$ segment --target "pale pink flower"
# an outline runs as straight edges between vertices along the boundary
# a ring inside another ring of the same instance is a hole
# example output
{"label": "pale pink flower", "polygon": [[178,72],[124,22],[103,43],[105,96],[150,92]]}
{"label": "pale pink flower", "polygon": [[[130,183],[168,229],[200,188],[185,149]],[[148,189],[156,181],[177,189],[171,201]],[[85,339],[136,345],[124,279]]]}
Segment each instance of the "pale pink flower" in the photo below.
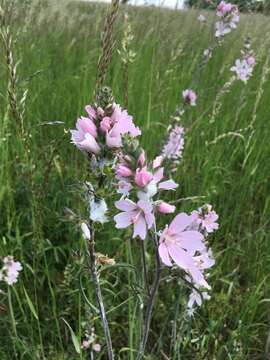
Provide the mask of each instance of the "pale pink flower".
{"label": "pale pink flower", "polygon": [[194,306],[196,305],[200,307],[201,307],[202,303],[202,300],[209,300],[210,298],[209,294],[208,293],[204,291],[200,293],[194,289],[193,289],[189,297],[188,303],[187,305],[188,311],[188,315],[191,316],[193,315],[194,311]]}
{"label": "pale pink flower", "polygon": [[107,133],[111,128],[111,121],[110,117],[104,117],[100,123],[100,127],[103,132]]}
{"label": "pale pink flower", "polygon": [[255,63],[255,59],[253,56],[249,56],[243,59],[244,60],[237,59],[234,66],[231,69],[231,71],[235,72],[236,74],[237,79],[243,81],[245,84],[249,80],[252,75]]}
{"label": "pale pink flower", "polygon": [[175,126],[171,131],[169,135],[168,141],[164,146],[162,152],[162,154],[164,158],[173,159],[180,159],[182,156],[182,154],[184,146],[184,128],[177,125],[175,125]]}
{"label": "pale pink flower", "polygon": [[157,194],[159,190],[173,190],[177,188],[179,184],[175,183],[172,179],[161,181],[163,179],[164,175],[164,168],[158,168],[154,173],[153,175],[153,179],[146,185],[142,191],[138,191],[137,195],[139,199],[143,200],[147,200],[152,198],[153,197]]}
{"label": "pale pink flower", "polygon": [[209,286],[205,280],[202,272],[196,265],[196,263],[193,258],[196,252],[202,252],[205,247],[203,235],[196,231],[186,230],[193,220],[192,217],[184,213],[181,213],[174,218],[170,225],[165,228],[160,237],[159,254],[164,264],[168,266],[172,266],[172,260],[181,268],[187,272],[191,276],[194,283],[204,287],[209,288]]}
{"label": "pale pink flower", "polygon": [[8,256],[3,259],[3,261],[4,265],[2,269],[3,274],[5,274],[2,277],[5,282],[9,285],[12,285],[17,282],[18,276],[19,276],[19,272],[22,270],[22,266],[20,262],[14,261],[14,259],[12,256]]}
{"label": "pale pink flower", "polygon": [[157,156],[153,161],[153,169],[155,169],[161,166],[164,159],[165,158],[161,155]]}
{"label": "pale pink flower", "polygon": [[122,110],[118,104],[114,104],[114,110],[111,116],[111,128],[107,131],[106,138],[106,142],[107,146],[111,148],[115,148],[122,147],[122,136],[128,134],[132,137],[138,137],[141,133],[140,129],[134,125],[132,117],[128,114],[126,110]]}
{"label": "pale pink flower", "polygon": [[226,3],[225,1],[221,1],[217,8],[216,15],[221,19],[215,23],[216,30],[215,35],[217,38],[222,37],[231,32],[231,30],[236,28],[240,18],[239,13],[237,6],[233,5],[230,3]]}
{"label": "pale pink flower", "polygon": [[85,350],[89,349],[91,344],[91,340],[89,339],[84,339],[82,342],[81,347],[84,351]]}
{"label": "pale pink flower", "polygon": [[210,248],[208,249],[205,248],[201,253],[200,255],[197,255],[193,257],[194,262],[195,260],[196,266],[202,271],[206,271],[204,270],[209,269],[214,266],[215,262],[214,258],[213,257],[212,251]]}
{"label": "pale pink flower", "polygon": [[121,163],[117,165],[116,170],[116,174],[119,178],[120,175],[120,177],[124,177],[124,178],[132,176],[133,174],[132,170],[127,166],[125,164],[121,164]]}
{"label": "pale pink flower", "polygon": [[79,150],[88,152],[96,154],[99,154],[101,149],[96,140],[97,134],[97,130],[96,126],[93,121],[89,118],[81,117],[81,118],[77,120],[76,126],[77,130],[71,130],[72,138],[72,142],[77,146]]}
{"label": "pale pink flower", "polygon": [[94,345],[93,343],[93,351],[98,352],[102,351],[101,350],[101,345],[99,343],[95,343]]}
{"label": "pale pink flower", "polygon": [[162,201],[160,202],[159,202],[157,206],[157,210],[161,213],[167,214],[172,213],[174,213],[176,208],[174,205],[170,205],[170,204],[163,201]]}
{"label": "pale pink flower", "polygon": [[219,21],[215,23],[215,26],[216,30],[215,35],[217,38],[222,37],[227,34],[231,32],[231,28],[225,23],[221,21]]}
{"label": "pale pink flower", "polygon": [[218,216],[216,212],[212,209],[212,205],[207,204],[197,210],[194,210],[191,214],[192,219],[204,230],[208,233],[212,233],[213,232],[219,228],[219,224],[216,221],[218,220]]}
{"label": "pale pink flower", "polygon": [[206,22],[206,17],[204,15],[200,14],[197,18],[198,21],[202,23]]}
{"label": "pale pink flower", "polygon": [[115,202],[115,207],[122,211],[122,212],[118,214],[114,217],[116,224],[116,228],[120,229],[125,228],[131,225],[135,226],[134,227],[133,238],[137,236],[144,240],[147,233],[147,229],[150,229],[153,225],[154,221],[153,208],[150,202],[139,200],[137,204],[128,199],[125,200],[122,200]]}
{"label": "pale pink flower", "polygon": [[192,90],[191,89],[187,89],[182,92],[183,98],[184,99],[186,103],[190,104],[192,106],[196,106],[196,101],[197,97],[196,93]]}
{"label": "pale pink flower", "polygon": [[131,183],[127,181],[124,179],[120,179],[120,180],[117,185],[117,193],[124,195],[122,196],[127,196],[131,190],[132,188],[132,187]]}
{"label": "pale pink flower", "polygon": [[226,3],[225,1],[222,1],[218,4],[217,9],[217,16],[223,17],[226,13],[230,13],[232,11],[233,7],[234,6],[230,3]]}
{"label": "pale pink flower", "polygon": [[153,174],[146,170],[146,168],[142,168],[144,169],[137,169],[135,174],[135,178],[134,179],[137,186],[142,188],[146,186],[153,178]]}

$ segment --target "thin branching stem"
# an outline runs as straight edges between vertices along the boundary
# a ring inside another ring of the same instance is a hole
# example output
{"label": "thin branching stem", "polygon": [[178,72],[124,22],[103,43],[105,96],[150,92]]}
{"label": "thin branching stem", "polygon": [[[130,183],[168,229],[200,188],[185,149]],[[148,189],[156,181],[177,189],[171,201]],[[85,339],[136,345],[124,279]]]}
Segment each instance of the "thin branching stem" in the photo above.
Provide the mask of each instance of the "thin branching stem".
{"label": "thin branching stem", "polygon": [[113,360],[115,358],[114,357],[111,338],[110,331],[108,323],[104,304],[102,295],[101,290],[96,264],[96,257],[94,243],[94,237],[95,235],[93,226],[91,226],[91,238],[88,242],[88,249],[90,261],[90,271],[92,276],[96,298],[98,304],[100,316],[102,323],[103,328],[107,346],[107,350],[108,358],[109,360]]}

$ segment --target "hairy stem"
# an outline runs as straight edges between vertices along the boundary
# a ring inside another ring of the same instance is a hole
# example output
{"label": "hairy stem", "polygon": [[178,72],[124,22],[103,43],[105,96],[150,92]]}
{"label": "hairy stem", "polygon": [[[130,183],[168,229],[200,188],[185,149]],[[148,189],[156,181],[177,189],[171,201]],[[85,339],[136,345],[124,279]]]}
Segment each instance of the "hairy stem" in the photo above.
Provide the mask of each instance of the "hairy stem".
{"label": "hairy stem", "polygon": [[154,226],[154,230],[153,239],[155,248],[156,264],[156,270],[155,277],[150,293],[150,295],[147,306],[145,316],[143,327],[143,332],[139,346],[138,354],[137,355],[136,360],[141,360],[144,354],[145,349],[148,338],[150,327],[152,316],[153,309],[160,282],[161,274],[161,267],[159,255],[158,250],[158,243],[156,231],[156,226]]}
{"label": "hairy stem", "polygon": [[144,281],[148,296],[150,296],[149,282],[148,278],[147,269],[145,253],[145,250],[144,241],[141,241],[140,244],[142,260],[143,271]]}
{"label": "hairy stem", "polygon": [[91,238],[88,242],[88,248],[90,260],[90,270],[92,277],[94,285],[94,289],[96,297],[96,299],[98,303],[99,311],[101,320],[107,345],[107,350],[108,358],[109,360],[113,360],[115,358],[114,357],[111,338],[110,331],[108,323],[105,309],[102,295],[101,290],[96,264],[96,258],[94,244],[94,230],[92,226],[91,229]]}

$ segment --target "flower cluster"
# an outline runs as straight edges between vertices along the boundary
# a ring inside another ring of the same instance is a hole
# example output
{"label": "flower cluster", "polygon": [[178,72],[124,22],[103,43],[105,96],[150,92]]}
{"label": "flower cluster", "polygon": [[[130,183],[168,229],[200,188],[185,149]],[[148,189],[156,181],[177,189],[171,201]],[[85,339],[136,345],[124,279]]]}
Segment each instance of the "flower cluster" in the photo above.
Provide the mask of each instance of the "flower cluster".
{"label": "flower cluster", "polygon": [[83,350],[87,350],[91,348],[93,351],[99,353],[101,350],[101,346],[97,341],[97,337],[95,333],[94,328],[91,329],[91,334],[86,333],[83,340],[82,341],[81,347]]}
{"label": "flower cluster", "polygon": [[215,24],[215,37],[220,38],[231,32],[231,30],[236,28],[240,18],[239,13],[238,7],[237,6],[230,3],[228,3],[222,0],[217,7],[216,12],[216,14],[219,18],[219,22],[218,20]]}
{"label": "flower cluster", "polygon": [[[114,160],[108,163],[114,171],[114,177],[113,181],[120,199],[115,202],[115,206],[120,212],[114,216],[116,229],[123,229],[132,227],[133,237],[145,240],[149,232],[155,237],[155,242],[158,247],[158,252],[163,264],[169,267],[176,266],[184,272],[186,277],[198,290],[206,293],[211,288],[206,279],[206,270],[213,266],[214,260],[205,240],[207,235],[218,228],[216,214],[209,205],[196,210],[190,215],[183,213],[176,215],[172,222],[160,231],[156,228],[159,217],[176,212],[175,206],[163,200],[163,192],[176,189],[178,185],[174,180],[166,176],[166,171],[169,170],[168,163],[177,161],[181,158],[184,145],[184,129],[178,125],[175,116],[175,124],[169,133],[168,141],[164,146],[161,154],[152,161],[148,161],[146,154],[135,138],[140,135],[140,129],[134,125],[132,117],[112,101],[111,105],[86,106],[87,118],[80,118],[77,122],[77,130],[72,130],[72,140],[79,149],[100,161],[106,162],[109,157]],[[107,204],[103,199],[98,197],[94,191],[92,184],[86,183],[91,221],[103,223],[107,221]],[[189,88],[182,92],[184,105],[177,114],[185,112],[185,105],[195,106],[197,97],[195,92]],[[86,241],[91,239],[90,231],[86,223],[82,223],[81,228]],[[189,302],[189,306],[200,303],[194,292]],[[102,178],[106,177],[106,172],[100,172]],[[99,180],[96,185],[100,186]]]}
{"label": "flower cluster", "polygon": [[14,259],[12,256],[8,256],[3,259],[3,264],[4,264],[1,270],[0,271],[0,281],[5,281],[8,285],[12,285],[17,282],[18,276],[19,276],[19,272],[22,270],[22,266],[20,262],[16,261],[14,261]]}
{"label": "flower cluster", "polygon": [[117,149],[123,147],[123,137],[128,135],[133,138],[139,136],[141,133],[140,129],[134,125],[132,117],[124,109],[124,112],[118,104],[114,103],[106,109],[96,106],[86,106],[85,108],[87,115],[86,117],[82,116],[77,121],[75,130],[71,130],[72,138],[72,142],[77,146],[79,150],[102,157],[108,148],[111,149]]}
{"label": "flower cluster", "polygon": [[232,71],[236,74],[236,78],[246,83],[249,79],[252,76],[254,67],[256,63],[252,50],[250,48],[250,44],[248,41],[245,45],[243,50],[241,50],[242,55],[242,59],[236,59],[235,64],[232,68],[231,66],[231,71]]}
{"label": "flower cluster", "polygon": [[184,146],[184,128],[177,125],[175,125],[169,134],[168,140],[166,144],[164,146],[162,151],[162,155],[164,158],[176,160],[181,158]]}
{"label": "flower cluster", "polygon": [[[118,181],[118,192],[122,194],[122,198],[114,204],[122,212],[114,217],[117,228],[125,228],[133,224],[134,228],[133,237],[137,236],[144,240],[148,230],[152,228],[155,222],[154,213],[156,211],[160,213],[169,213],[174,212],[175,207],[161,200],[154,200],[155,196],[164,190],[174,190],[179,186],[172,179],[164,180],[164,168],[161,166],[163,158],[158,156],[149,167],[143,150],[136,161],[136,158],[130,155],[123,156],[116,168],[116,177]],[[133,195],[134,201],[129,198]]]}

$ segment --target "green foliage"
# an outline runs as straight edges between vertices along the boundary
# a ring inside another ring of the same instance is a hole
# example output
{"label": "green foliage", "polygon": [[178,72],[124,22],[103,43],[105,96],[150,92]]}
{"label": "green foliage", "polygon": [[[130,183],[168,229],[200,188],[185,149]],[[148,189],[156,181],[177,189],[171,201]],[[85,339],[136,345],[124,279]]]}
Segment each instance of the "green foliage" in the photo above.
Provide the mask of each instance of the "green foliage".
{"label": "green foliage", "polygon": [[[50,359],[54,360],[86,358],[86,354],[78,355],[79,345],[89,323],[94,327],[100,343],[104,344],[101,326],[97,316],[85,305],[84,296],[96,307],[91,281],[81,268],[84,246],[76,216],[87,213],[78,183],[85,180],[86,164],[83,157],[70,142],[69,128],[73,128],[76,118],[83,113],[84,106],[91,101],[96,79],[96,67],[100,46],[100,38],[105,10],[102,6],[71,3],[67,5],[54,1],[47,6],[38,4],[26,11],[20,8],[11,28],[14,38],[14,55],[19,64],[17,68],[20,86],[29,90],[26,106],[25,126],[29,134],[29,158],[25,153],[24,141],[18,134],[12,117],[7,110],[6,92],[7,77],[2,50],[0,73],[0,214],[0,257],[11,254],[23,263],[24,270],[17,284],[0,294],[0,359]],[[183,124],[187,130],[184,157],[175,178],[180,184],[179,190],[171,195],[173,199],[191,196],[205,196],[204,201],[213,204],[220,216],[220,229],[210,241],[216,256],[216,265],[212,273],[213,297],[192,320],[182,316],[188,291],[178,279],[162,282],[149,340],[147,359],[159,360],[162,353],[171,359],[222,359],[244,360],[264,358],[267,338],[270,289],[269,225],[270,199],[269,191],[270,155],[269,99],[270,95],[269,66],[270,30],[269,19],[261,15],[243,15],[238,29],[227,36],[223,48],[218,49],[201,75],[192,86],[198,93],[198,106],[189,110],[183,118]],[[127,8],[134,35],[132,45],[137,57],[129,67],[129,111],[143,130],[142,140],[151,157],[159,152],[171,114],[178,105],[181,91],[189,86],[201,54],[212,39],[212,28],[197,22],[198,11],[178,12],[157,9]],[[140,274],[121,265],[103,269],[101,278],[115,349],[121,359],[133,359],[140,331],[138,326],[141,302],[140,287]],[[247,34],[250,35],[257,59],[255,73],[246,86],[238,81],[222,99],[221,110],[210,124],[215,96],[230,77],[230,68],[239,54]],[[140,265],[140,254],[137,241],[130,240],[129,236],[115,231],[113,225],[108,224],[101,228],[97,249],[122,264]],[[123,102],[122,63],[116,51],[106,80],[119,103]],[[189,211],[201,205],[202,201],[178,203],[177,211]],[[117,25],[118,49],[123,35],[124,15],[122,11]],[[150,244],[146,241],[148,266],[153,266],[153,256]],[[205,12],[206,16],[212,21],[212,13]],[[131,279],[138,287],[130,288]],[[101,352],[99,359],[105,359],[105,354]],[[232,136],[239,130],[242,136]]]}

